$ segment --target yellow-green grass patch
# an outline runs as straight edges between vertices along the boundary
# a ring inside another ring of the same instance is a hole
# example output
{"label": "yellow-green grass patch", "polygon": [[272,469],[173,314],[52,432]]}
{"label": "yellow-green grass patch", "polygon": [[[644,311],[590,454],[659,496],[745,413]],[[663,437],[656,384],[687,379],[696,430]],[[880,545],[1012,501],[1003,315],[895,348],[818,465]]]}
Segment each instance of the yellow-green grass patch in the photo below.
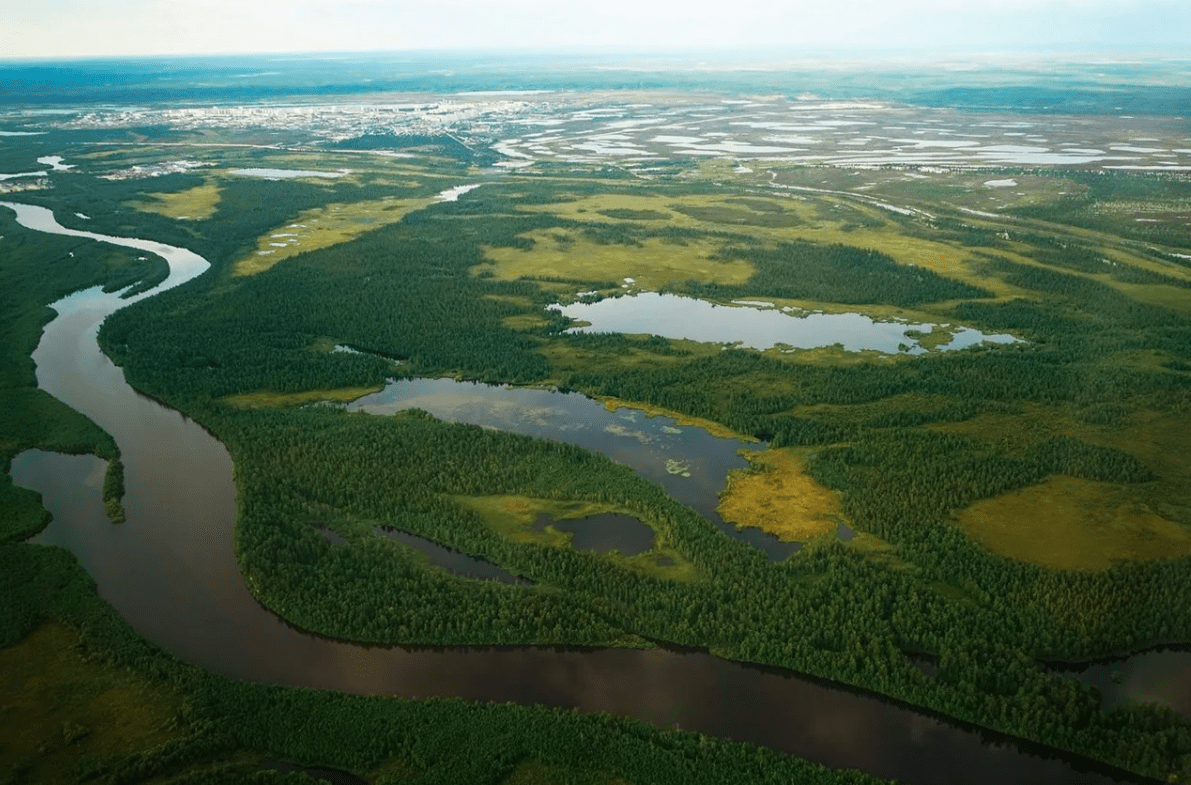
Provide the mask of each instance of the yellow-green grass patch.
{"label": "yellow-green grass patch", "polygon": [[621,408],[630,408],[644,413],[646,417],[663,416],[673,419],[679,425],[700,428],[717,437],[752,442],[758,441],[754,437],[736,432],[717,422],[707,419],[689,416],[682,413],[649,404],[625,401],[619,398],[607,397],[601,397],[600,399],[608,411],[615,412]]}
{"label": "yellow-green grass patch", "polygon": [[723,242],[708,240],[692,240],[680,245],[660,238],[645,238],[640,245],[600,244],[577,233],[558,229],[530,231],[522,236],[535,241],[532,250],[505,247],[485,248],[486,262],[474,268],[474,272],[490,271],[501,280],[516,280],[522,278],[556,277],[595,282],[614,281],[632,278],[636,286],[645,289],[656,289],[666,283],[693,280],[731,284],[746,283],[755,271],[750,263],[742,261],[718,261],[710,258],[723,249]]}
{"label": "yellow-green grass patch", "polygon": [[[609,352],[580,348],[557,341],[545,343],[537,349],[550,363],[551,368],[563,374],[568,371],[578,371],[589,372],[596,368],[604,372],[646,367],[655,367],[659,364],[680,364],[696,358],[709,356],[722,352],[722,345],[684,340],[671,340],[670,345],[684,354],[658,354],[641,347],[631,346],[627,352]],[[555,384],[562,382],[560,378],[553,380]]]}
{"label": "yellow-green grass patch", "polygon": [[975,540],[993,552],[1021,560],[1063,569],[1104,569],[1119,561],[1167,558],[1191,553],[1191,529],[1160,517],[1140,498],[1136,488],[1053,475],[1037,485],[978,502],[960,512],[958,523]]}
{"label": "yellow-green grass patch", "polygon": [[[1140,253],[1137,244],[1105,232],[1063,224],[1058,224],[1032,219],[1022,219],[1005,216],[1005,220],[964,217],[964,221],[979,226],[991,226],[1008,232],[1011,238],[1024,229],[1031,233],[1045,235],[1057,241],[1072,241],[1096,246],[1105,258],[1146,270],[1186,280],[1191,278],[1185,268],[1169,263],[1164,263],[1150,258]],[[1034,246],[1014,240],[1011,244],[1015,250],[1012,254],[994,248],[993,253],[1009,256],[1020,262],[1036,264],[1029,255]],[[1127,292],[1131,290],[1129,286],[1106,277],[1107,282]],[[1079,275],[1079,271],[1063,269],[1067,273]]]}
{"label": "yellow-green grass patch", "polygon": [[886,541],[866,532],[855,531],[853,539],[843,542],[843,546],[860,552],[870,559],[893,569],[917,572],[918,568],[913,564],[902,559],[898,554],[896,548]]}
{"label": "yellow-green grass patch", "polygon": [[[994,278],[981,275],[977,271],[983,260],[973,254],[973,249],[905,234],[897,224],[884,221],[880,210],[840,197],[801,197],[788,199],[768,198],[755,200],[780,205],[784,212],[805,222],[792,227],[770,227],[758,225],[731,225],[734,234],[746,233],[755,243],[770,245],[776,242],[802,239],[825,244],[835,243],[877,250],[890,256],[900,263],[921,266],[942,275],[987,288],[998,298],[1020,296],[1020,290]],[[568,220],[606,223],[611,221],[606,212],[620,210],[651,211],[667,215],[665,221],[647,220],[643,223],[719,232],[725,231],[725,224],[702,220],[676,210],[683,209],[695,214],[710,209],[744,213],[739,203],[729,198],[698,195],[678,197],[668,195],[638,196],[603,194],[543,205],[521,206],[518,210],[549,213]],[[849,210],[836,219],[825,219],[819,206],[843,203],[849,208],[882,220],[881,227],[857,227]],[[642,288],[655,286],[618,263],[607,275],[583,280],[603,280],[610,277],[634,277]],[[498,249],[503,257],[517,258],[507,249]],[[553,252],[560,260],[566,249],[555,247]],[[552,231],[542,231],[534,234],[549,236]],[[618,251],[625,246],[603,246]],[[546,254],[537,250],[520,254],[531,256],[536,252]],[[525,275],[552,274],[529,271]],[[724,280],[734,284],[740,280]]]}
{"label": "yellow-green grass patch", "polygon": [[[1025,402],[1018,414],[984,413],[967,421],[925,426],[985,440],[1012,454],[1023,455],[1033,443],[1055,436],[1070,436],[1095,445],[1119,449],[1137,458],[1159,476],[1154,493],[1186,495],[1191,505],[1191,428],[1187,427],[1188,412],[1184,411],[1155,411],[1142,409],[1126,414],[1122,421],[1103,425],[1081,421],[1082,410],[1076,406],[1049,406]],[[1113,358],[1118,367],[1142,367],[1154,357],[1145,351],[1136,356],[1125,353]],[[1127,358],[1135,362],[1123,362]]]}
{"label": "yellow-green grass patch", "polygon": [[677,550],[663,547],[655,549],[630,557],[619,557],[620,562],[637,571],[648,573],[660,578],[687,583],[692,583],[699,579],[698,569]]}
{"label": "yellow-green grass patch", "polygon": [[[516,495],[468,496],[453,496],[457,503],[479,514],[485,524],[505,538],[515,543],[544,545],[552,547],[569,547],[572,535],[558,530],[548,523],[541,531],[534,531],[534,525],[542,514],[548,515],[553,521],[580,519],[607,513],[617,513],[641,519],[639,513],[607,503],[546,499]],[[681,553],[659,542],[660,536],[655,529],[655,547],[647,552],[631,557],[615,556],[616,562],[672,580],[692,581],[697,578],[697,570]]]}
{"label": "yellow-green grass patch", "polygon": [[502,320],[502,324],[506,327],[516,330],[527,330],[547,326],[550,322],[544,315],[532,314],[518,314],[505,317]]}
{"label": "yellow-green grass patch", "polygon": [[762,354],[769,358],[792,364],[824,365],[843,366],[865,364],[888,364],[910,359],[914,355],[889,354],[875,350],[865,350],[859,351],[847,350],[838,345],[808,349],[797,349],[776,347],[764,350]]}
{"label": "yellow-green grass patch", "polygon": [[908,411],[926,413],[934,412],[944,409],[955,401],[951,398],[943,395],[907,393],[890,396],[876,401],[852,404],[809,404],[796,406],[789,410],[791,414],[802,417],[829,419],[834,422],[860,424],[891,413]]}
{"label": "yellow-green grass patch", "polygon": [[1133,248],[1120,248],[1121,241],[1114,238],[1107,237],[1108,242],[1113,242],[1119,247],[1105,247],[1102,252],[1105,258],[1115,262],[1122,263],[1185,281],[1191,280],[1191,271],[1184,267],[1168,262],[1158,261],[1134,252]]}
{"label": "yellow-green grass patch", "polygon": [[788,228],[802,226],[807,221],[795,213],[783,210],[775,204],[776,210],[758,210],[724,201],[714,204],[700,207],[677,204],[672,204],[671,209],[702,222],[727,225],[733,227],[744,227],[758,226],[770,228]]}
{"label": "yellow-green grass patch", "polygon": [[237,409],[255,409],[293,407],[318,402],[329,402],[346,403],[379,391],[384,388],[378,386],[370,387],[353,387],[285,393],[270,391],[259,391],[229,395],[218,400]]}
{"label": "yellow-green grass patch", "polygon": [[1152,285],[1130,284],[1109,280],[1108,283],[1127,295],[1141,302],[1166,308],[1191,316],[1191,290],[1169,285]]}
{"label": "yellow-green grass patch", "polygon": [[480,515],[485,524],[513,542],[542,544],[557,547],[564,547],[569,544],[570,535],[559,531],[548,525],[540,532],[533,530],[533,525],[543,513],[555,520],[578,519],[606,513],[634,514],[613,505],[593,502],[554,500],[516,495],[466,496],[454,496],[457,502]]}
{"label": "yellow-green grass patch", "polygon": [[147,200],[137,200],[129,203],[133,208],[146,212],[150,212],[176,219],[203,220],[211,217],[216,212],[221,195],[221,189],[219,185],[209,182],[184,191],[146,194]]}
{"label": "yellow-green grass patch", "polygon": [[181,706],[181,697],[160,683],[127,669],[115,668],[80,654],[78,634],[60,623],[45,623],[16,645],[0,650],[0,770],[7,775],[19,766],[27,768],[22,782],[74,782],[81,761],[149,749],[181,734],[166,728]]}
{"label": "yellow-green grass patch", "polygon": [[534,531],[532,526],[543,513],[555,520],[581,518],[620,510],[612,505],[588,502],[550,500],[516,495],[495,495],[491,496],[454,496],[457,502],[480,515],[485,524],[513,542],[542,544],[557,547],[565,547],[569,542],[569,536],[548,526],[541,532]]}
{"label": "yellow-green grass patch", "polygon": [[729,474],[728,488],[722,495],[718,510],[725,521],[741,527],[757,527],[785,541],[804,542],[817,536],[834,533],[844,516],[838,494],[819,484],[806,474],[806,449],[781,448],[745,454],[751,465],[749,469],[735,470]]}
{"label": "yellow-green grass patch", "polygon": [[234,275],[253,275],[267,270],[279,262],[305,252],[328,247],[351,240],[371,230],[400,221],[408,213],[428,207],[436,201],[430,197],[404,199],[393,198],[349,203],[334,203],[302,212],[298,216],[260,238],[254,251],[234,264]]}
{"label": "yellow-green grass patch", "polygon": [[[1001,251],[1000,255],[1020,264],[1057,271],[1063,274],[1097,281],[1141,302],[1167,308],[1191,315],[1191,291],[1181,286],[1164,284],[1132,284],[1115,279],[1109,272],[1091,273],[1036,261],[1030,256],[1033,246],[1015,242],[1013,252]],[[1178,280],[1187,281],[1191,278],[1180,272],[1135,256],[1129,256],[1123,253],[1110,253],[1103,251],[1105,258],[1128,259],[1124,264],[1169,276]],[[1034,293],[1017,290],[994,278],[985,278],[985,288],[993,290],[1003,290],[1006,294],[1016,291],[1027,297],[1034,297]]]}
{"label": "yellow-green grass patch", "polygon": [[[984,439],[1008,454],[1027,455],[1032,444],[1056,435],[1070,436],[1094,445],[1118,449],[1137,458],[1159,477],[1155,482],[1120,486],[1079,481],[1080,485],[1071,485],[1068,478],[1051,478],[1044,487],[1056,489],[1052,502],[1036,496],[1041,485],[1018,492],[1039,505],[1049,504],[1060,531],[1072,530],[1081,515],[1087,519],[1087,546],[1073,546],[1073,553],[1082,547],[1092,555],[1084,557],[1087,567],[1094,563],[1104,567],[1104,558],[1153,558],[1176,554],[1182,540],[1177,531],[1191,528],[1191,429],[1187,428],[1187,411],[1162,411],[1140,410],[1126,414],[1120,421],[1105,425],[1081,422],[1081,410],[1073,406],[1048,406],[1026,403],[1019,415],[986,413],[966,422],[927,426]],[[1094,506],[1081,507],[1074,489],[1079,489]],[[1029,512],[1028,502],[1019,500],[1011,504],[1012,510]],[[982,525],[991,539],[996,532],[986,520]],[[1161,547],[1172,549],[1164,553],[1150,541],[1167,543]],[[1150,358],[1144,354],[1135,360],[1139,366]]]}
{"label": "yellow-green grass patch", "polygon": [[987,289],[997,298],[1009,298],[1020,294],[1020,290],[1001,281],[976,272],[984,261],[974,256],[971,249],[954,247],[948,243],[914,237],[900,233],[894,224],[878,229],[858,228],[846,231],[835,225],[825,225],[817,227],[797,229],[798,238],[825,244],[840,244],[876,250],[889,256],[900,264],[917,266],[928,269],[940,275]]}

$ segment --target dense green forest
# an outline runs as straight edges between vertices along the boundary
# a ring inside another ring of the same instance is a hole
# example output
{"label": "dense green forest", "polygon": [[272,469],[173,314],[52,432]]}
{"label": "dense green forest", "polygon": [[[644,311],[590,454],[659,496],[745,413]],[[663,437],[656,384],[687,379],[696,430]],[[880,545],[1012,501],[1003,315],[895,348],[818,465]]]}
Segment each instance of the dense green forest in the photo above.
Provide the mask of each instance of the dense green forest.
{"label": "dense green forest", "polygon": [[18,228],[11,211],[0,209],[0,233],[4,244],[0,259],[0,453],[0,465],[5,469],[0,477],[0,538],[7,540],[25,538],[45,525],[47,515],[35,493],[13,486],[7,469],[13,457],[25,449],[36,448],[74,454],[91,453],[110,461],[111,486],[105,485],[105,498],[113,501],[113,513],[124,491],[115,442],[88,419],[37,388],[32,358],[43,325],[55,315],[46,305],[78,289],[100,285],[110,292],[123,289],[143,279],[161,278],[165,262],[156,258],[137,261],[128,252],[81,239],[37,235]]}
{"label": "dense green forest", "polygon": [[[166,782],[181,785],[215,785],[219,783],[309,783],[319,781],[300,772],[278,772],[278,760],[352,773],[378,783],[469,783],[496,785],[523,771],[554,781],[585,783],[816,783],[839,785],[881,782],[857,772],[835,771],[756,747],[680,730],[662,730],[638,721],[512,704],[478,704],[455,700],[397,700],[246,683],[222,678],[185,665],[143,640],[95,595],[94,585],[68,552],[6,540],[0,544],[0,587],[6,599],[0,609],[0,649],[16,646],[41,624],[68,625],[76,642],[63,650],[31,652],[47,659],[46,666],[64,668],[78,659],[101,690],[81,686],[78,699],[51,685],[46,694],[65,729],[27,760],[17,760],[2,775],[6,783],[65,781],[112,783]],[[167,704],[165,725],[156,744],[133,740],[128,746],[72,757],[70,746],[93,730],[73,723],[69,714],[109,698],[129,677],[132,673],[140,689],[137,710],[155,711],[159,701]],[[1,721],[6,732],[5,747],[19,735],[11,711]],[[60,759],[78,761],[62,771]]]}
{"label": "dense green forest", "polygon": [[[84,683],[33,680],[35,698],[45,703],[52,728],[34,753],[20,758],[18,739],[31,733],[23,714],[9,710],[28,698],[17,667],[5,674],[4,695],[15,702],[1,711],[3,783],[66,781],[117,783],[164,782],[191,785],[226,783],[308,783],[318,781],[301,772],[303,764],[354,773],[375,782],[502,783],[514,776],[583,783],[625,781],[657,783],[877,783],[876,779],[854,772],[838,772],[757,747],[613,717],[509,704],[478,704],[455,700],[403,700],[361,697],[232,681],[183,664],[140,637],[97,596],[94,583],[66,550],[23,543],[49,521],[36,493],[12,486],[7,467],[13,456],[29,448],[71,453],[91,453],[110,459],[102,495],[111,505],[123,494],[123,470],[110,437],[85,418],[36,388],[30,355],[43,325],[54,313],[44,305],[80,288],[98,284],[114,290],[161,274],[161,260],[136,261],[129,253],[93,242],[29,232],[17,226],[8,211],[0,210],[4,345],[4,405],[0,411],[0,442],[5,468],[0,489],[0,653],[13,652],[61,679],[73,669],[83,669]],[[99,729],[78,724],[78,716],[99,711],[131,682],[136,688],[136,711],[153,712],[165,703],[165,725],[111,747],[111,737],[95,751],[78,754],[78,743]],[[494,597],[493,603],[515,613],[534,608],[572,624],[556,641],[590,633],[543,598]],[[449,591],[453,582],[420,566],[397,547],[383,555],[407,564],[410,582],[425,590]],[[546,468],[550,457],[607,464],[580,450],[548,447],[531,468]],[[29,649],[38,630],[68,628],[65,647]],[[538,616],[509,631],[509,639],[535,635],[545,620]],[[278,761],[293,761],[292,771],[280,771]]]}
{"label": "dense green forest", "polygon": [[[215,215],[192,226],[128,208],[142,186],[78,177],[39,201],[90,214],[89,229],[147,236],[192,248],[214,263],[207,276],[120,310],[104,323],[99,339],[134,387],[196,418],[228,447],[236,464],[239,512],[235,545],[246,580],[259,601],[299,628],[352,641],[401,643],[638,645],[645,639],[708,649],[719,655],[837,680],[970,722],[1159,777],[1191,778],[1191,721],[1155,706],[1101,710],[1097,691],[1045,665],[1191,639],[1191,565],[1185,557],[1122,563],[1103,570],[1061,570],[992,553],[953,522],[958,509],[1062,475],[1130,489],[1168,480],[1129,449],[1126,426],[1138,412],[1175,417],[1191,408],[1191,316],[1127,294],[1120,283],[1186,289],[1186,278],[1132,265],[1104,266],[1089,246],[1062,245],[1055,233],[1014,236],[1019,258],[959,226],[913,227],[956,250],[979,247],[977,273],[962,279],[903,264],[878,249],[804,240],[750,246],[747,228],[661,231],[630,210],[585,223],[525,208],[641,188],[604,177],[487,183],[470,199],[434,205],[344,243],[299,255],[253,276],[233,276],[232,264],[256,247],[257,238],[319,204],[378,198],[382,185],[227,180]],[[136,781],[242,747],[363,772],[396,757],[425,767],[422,781],[498,782],[525,759],[641,781],[854,781],[774,755],[618,720],[444,701],[400,703],[240,685],[181,671],[83,598],[85,578],[59,554],[33,556],[26,546],[8,544],[9,574],[59,583],[77,606],[102,617],[102,649],[183,684],[194,706],[184,743],[115,764],[111,776]],[[882,548],[870,550],[822,537],[782,562],[732,538],[625,467],[575,447],[440,421],[417,411],[381,418],[322,406],[241,409],[233,396],[375,387],[400,376],[441,376],[562,388],[649,405],[711,421],[777,446],[810,447],[809,476],[839,493],[851,525]],[[616,293],[600,268],[582,280],[502,279],[478,271],[491,248],[533,249],[532,231],[569,229],[628,253],[650,237],[721,242],[720,259],[748,262],[754,274],[745,284],[675,279],[665,288],[718,301],[758,297],[927,309],[939,319],[1018,335],[1019,343],[913,356],[817,359],[730,348],[702,352],[667,339],[578,335],[544,308],[582,287]],[[600,503],[631,511],[655,530],[658,543],[693,564],[698,578],[686,582],[589,552],[509,541],[458,499],[501,494]],[[532,583],[511,585],[459,578],[416,559],[412,550],[374,533],[375,526],[399,528],[495,563]],[[93,281],[129,281],[156,273],[149,264],[31,291],[14,285],[23,325],[10,344],[25,358],[55,294]],[[73,617],[25,587],[5,623],[6,642],[15,642],[46,615]],[[414,734],[417,721],[436,728],[473,727],[487,754],[449,754],[459,731]],[[4,530],[13,542],[41,525],[36,501],[10,487],[25,512]],[[1039,411],[1106,431],[1071,434],[1033,427]],[[19,438],[22,415],[9,451],[56,444],[66,425]],[[88,430],[68,448],[115,459],[114,445]],[[959,427],[991,414],[1021,423],[1010,435]],[[20,407],[39,405],[29,371],[11,383]],[[155,191],[193,187],[194,175],[171,175],[152,183]],[[123,470],[112,460],[104,497],[117,500]],[[926,654],[938,661],[938,674],[925,676],[910,657]],[[360,741],[358,716],[389,731]],[[299,730],[281,720],[308,713],[319,720]],[[76,243],[38,237],[35,248],[76,248]],[[1185,527],[1191,520],[1175,498],[1170,513]],[[682,194],[690,186],[661,182],[661,193]],[[428,183],[402,195],[433,194]],[[327,351],[343,343],[363,353]]]}

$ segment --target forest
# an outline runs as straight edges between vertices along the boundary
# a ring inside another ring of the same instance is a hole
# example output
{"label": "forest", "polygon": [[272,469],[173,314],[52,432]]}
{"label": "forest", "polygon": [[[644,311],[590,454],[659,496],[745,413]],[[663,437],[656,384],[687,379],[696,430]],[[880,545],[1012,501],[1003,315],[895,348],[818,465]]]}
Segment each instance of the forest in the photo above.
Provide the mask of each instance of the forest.
{"label": "forest", "polygon": [[[193,249],[213,263],[209,274],[115,312],[101,325],[99,343],[136,389],[198,421],[228,447],[237,471],[236,551],[245,581],[258,601],[301,630],[340,640],[404,645],[673,645],[831,680],[956,719],[1160,779],[1191,780],[1191,720],[1155,705],[1102,709],[1097,690],[1048,665],[1191,640],[1191,563],[1186,556],[1120,561],[1104,569],[1062,569],[994,552],[958,523],[967,508],[1062,476],[1139,494],[1183,527],[1191,526],[1191,499],[1169,465],[1157,465],[1136,447],[1139,417],[1179,423],[1191,408],[1191,311],[1162,304],[1185,296],[1191,277],[1151,256],[1106,253],[1084,234],[1077,205],[1020,208],[1029,228],[1010,237],[957,215],[931,223],[859,209],[832,243],[800,236],[797,221],[737,222],[728,211],[678,211],[693,223],[661,227],[665,213],[623,208],[579,216],[562,208],[586,198],[627,198],[645,186],[602,173],[493,179],[461,201],[438,203],[341,243],[300,254],[252,275],[236,274],[235,264],[302,211],[390,196],[396,187],[364,178],[334,184],[223,178],[215,214],[200,224],[137,210],[149,184],[72,175],[51,192],[22,194],[24,201],[53,206],[63,225],[143,236]],[[6,596],[0,643],[15,646],[47,619],[63,620],[115,667],[132,667],[185,696],[172,741],[91,764],[86,777],[111,782],[230,782],[247,775],[245,751],[371,774],[396,761],[387,781],[506,783],[528,760],[574,782],[868,782],[866,775],[829,771],[766,750],[610,717],[448,700],[391,701],[232,682],[183,665],[141,640],[90,592],[85,574],[65,554],[20,543],[45,524],[45,510],[4,476],[3,577]],[[772,449],[806,449],[806,475],[837,495],[864,548],[824,535],[777,562],[725,533],[628,468],[579,447],[441,420],[414,409],[385,417],[345,411],[339,404],[285,405],[286,396],[371,388],[408,377],[443,377],[575,391],[717,424]],[[719,248],[709,261],[743,263],[752,272],[742,283],[708,276],[668,280],[660,289],[720,303],[756,298],[803,307],[899,309],[1018,338],[1015,343],[891,356],[710,347],[652,336],[584,335],[548,305],[582,296],[632,296],[598,264],[584,276],[502,276],[492,270],[493,249],[542,251],[544,233],[566,234],[629,257],[650,243]],[[57,296],[93,283],[115,288],[162,276],[161,264],[95,243],[27,233],[2,209],[5,356],[4,461],[29,448],[95,454],[110,462],[101,493],[117,522],[125,474],[110,436],[36,388],[29,354]],[[512,541],[460,498],[496,495],[600,504],[632,512],[696,572],[688,582],[586,550]],[[515,584],[466,579],[425,563],[415,551],[375,531],[396,528],[491,562],[528,581]],[[850,237],[921,237],[945,250],[947,265],[916,264]],[[709,187],[674,178],[648,184],[661,200],[704,198]],[[184,192],[205,182],[200,174],[155,177],[152,193]],[[440,183],[428,178],[399,192],[409,198],[433,196]],[[466,159],[426,163],[427,171],[466,171]],[[304,775],[256,772],[258,781],[297,781]],[[236,402],[265,394],[281,404],[247,407]],[[33,274],[47,257],[56,259],[53,277]],[[914,665],[921,655],[938,664],[933,677]]]}

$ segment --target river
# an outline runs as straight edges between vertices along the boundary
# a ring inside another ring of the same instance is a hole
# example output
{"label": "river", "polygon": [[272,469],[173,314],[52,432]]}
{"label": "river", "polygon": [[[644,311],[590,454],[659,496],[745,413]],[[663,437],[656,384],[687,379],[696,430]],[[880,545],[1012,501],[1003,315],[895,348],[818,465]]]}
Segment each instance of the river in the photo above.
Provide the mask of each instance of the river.
{"label": "river", "polygon": [[[454,696],[483,701],[515,701],[614,713],[758,744],[836,767],[857,768],[878,776],[927,785],[954,783],[1086,784],[1130,781],[1125,775],[1084,760],[961,727],[879,699],[791,674],[730,662],[706,654],[661,649],[574,651],[532,648],[405,649],[355,645],[318,638],[293,629],[257,603],[243,583],[233,550],[236,500],[232,461],[223,446],[197,423],[135,392],[98,348],[95,338],[101,319],[131,301],[90,288],[51,305],[60,314],[47,325],[34,355],[39,387],[87,415],[116,439],[125,468],[127,522],[109,524],[100,497],[102,460],[29,450],[12,461],[13,482],[40,492],[54,519],[34,542],[69,547],[96,581],[99,593],[142,635],[187,662],[227,676],[269,683],[404,697]],[[191,252],[151,242],[62,229],[45,208],[0,203],[17,211],[19,224],[35,230],[85,237],[158,253],[170,264],[170,278],[140,298],[183,283],[205,271],[206,263]]]}

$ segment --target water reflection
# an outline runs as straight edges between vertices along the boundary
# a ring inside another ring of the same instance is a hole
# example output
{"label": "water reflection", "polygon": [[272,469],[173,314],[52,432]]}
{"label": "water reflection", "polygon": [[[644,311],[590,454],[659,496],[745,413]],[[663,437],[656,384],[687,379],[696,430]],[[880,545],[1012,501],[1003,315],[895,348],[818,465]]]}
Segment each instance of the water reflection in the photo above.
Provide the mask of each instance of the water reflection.
{"label": "water reflection", "polygon": [[458,576],[478,579],[495,580],[507,583],[531,583],[526,579],[517,577],[495,564],[445,547],[431,540],[394,529],[375,527],[375,534],[395,540],[426,555],[432,564],[441,567]]}
{"label": "water reflection", "polygon": [[[679,727],[763,745],[835,767],[845,767],[921,785],[1020,783],[1024,785],[1097,785],[1130,779],[1077,758],[1046,758],[1046,748],[1021,747],[869,696],[794,675],[730,662],[700,652],[663,650],[554,650],[526,647],[415,649],[360,646],[324,639],[295,630],[256,604],[240,577],[232,547],[234,508],[208,507],[209,499],[183,492],[174,505],[209,511],[187,526],[168,505],[150,511],[133,499],[146,489],[129,490],[129,521],[119,525],[108,523],[96,484],[84,482],[104,465],[93,457],[26,451],[13,460],[13,481],[41,492],[55,519],[37,541],[65,545],[82,558],[104,597],[140,632],[188,661],[225,675],[258,681],[408,698],[434,696],[576,708],[631,716],[664,727]],[[216,471],[198,482],[210,491],[222,472]],[[129,479],[140,469],[126,462]]]}
{"label": "water reflection", "polygon": [[634,517],[619,514],[609,513],[578,519],[552,520],[548,514],[541,514],[532,527],[534,531],[543,531],[547,524],[559,531],[573,534],[570,543],[576,549],[607,553],[615,550],[622,556],[629,557],[639,555],[653,549],[654,533],[651,528]]}
{"label": "water reflection", "polygon": [[[149,252],[165,258],[171,271],[167,279],[153,289],[122,301],[114,294],[103,295],[111,300],[102,306],[110,312],[124,305],[185,283],[208,269],[210,263],[188,249],[179,248],[148,240],[110,236],[87,231],[69,229],[58,224],[51,210],[38,206],[0,201],[0,207],[7,207],[15,212],[17,221],[23,227],[42,232],[102,241],[107,243]],[[60,304],[71,302],[72,298],[68,297],[50,306],[61,313]]]}
{"label": "water reflection", "polygon": [[[609,712],[762,744],[836,767],[845,766],[924,785],[955,783],[1089,784],[1122,781],[1120,774],[1074,759],[1043,759],[1046,749],[1020,748],[871,697],[788,674],[743,666],[702,653],[659,650],[554,651],[541,649],[403,650],[330,641],[295,630],[257,604],[242,579],[233,547],[237,497],[228,451],[196,423],[135,393],[97,347],[94,336],[102,318],[126,302],[92,293],[54,306],[61,314],[47,325],[34,356],[39,387],[89,416],[116,439],[126,469],[125,524],[109,524],[101,499],[102,461],[34,450],[19,454],[10,465],[14,483],[40,492],[53,520],[35,542],[70,548],[97,583],[98,591],[137,632],[187,662],[235,678],[356,693],[408,697],[453,696],[482,701],[511,701]],[[690,428],[695,439],[713,438]]]}
{"label": "water reflection", "polygon": [[577,393],[495,386],[449,379],[408,379],[391,382],[382,391],[357,399],[347,409],[385,415],[409,408],[420,408],[440,418],[574,444],[607,455],[610,459],[631,467],[647,479],[661,484],[672,497],[696,510],[730,536],[765,552],[771,559],[784,559],[798,550],[798,544],[784,542],[756,528],[739,529],[724,522],[716,510],[730,470],[747,468],[748,464],[738,451],[757,448],[757,444],[713,436],[701,428],[680,425],[665,416],[648,417],[638,410],[622,408],[612,413],[603,404]]}
{"label": "water reflection", "polygon": [[1091,662],[1055,665],[1058,670],[1077,673],[1080,680],[1100,690],[1102,698],[1102,707],[1106,709],[1123,706],[1135,706],[1152,703],[1171,707],[1184,716],[1191,717],[1191,651],[1184,648],[1159,648],[1123,657],[1107,658]]}
{"label": "water reflection", "polygon": [[[920,354],[927,351],[920,341],[922,333],[930,334],[937,324],[875,321],[858,313],[829,314],[825,313],[795,314],[773,308],[759,308],[757,303],[742,301],[732,306],[721,306],[702,300],[670,294],[641,292],[632,296],[612,297],[597,301],[550,306],[573,319],[589,322],[591,326],[572,328],[574,332],[613,332],[629,334],[650,334],[675,339],[687,339],[701,342],[739,344],[747,348],[764,349],[784,346],[803,349],[840,345],[847,351],[875,350],[879,352]],[[969,327],[952,328],[952,338],[937,348],[944,351],[965,348],[982,342],[1009,343],[1017,340],[1008,335],[984,333]]]}

